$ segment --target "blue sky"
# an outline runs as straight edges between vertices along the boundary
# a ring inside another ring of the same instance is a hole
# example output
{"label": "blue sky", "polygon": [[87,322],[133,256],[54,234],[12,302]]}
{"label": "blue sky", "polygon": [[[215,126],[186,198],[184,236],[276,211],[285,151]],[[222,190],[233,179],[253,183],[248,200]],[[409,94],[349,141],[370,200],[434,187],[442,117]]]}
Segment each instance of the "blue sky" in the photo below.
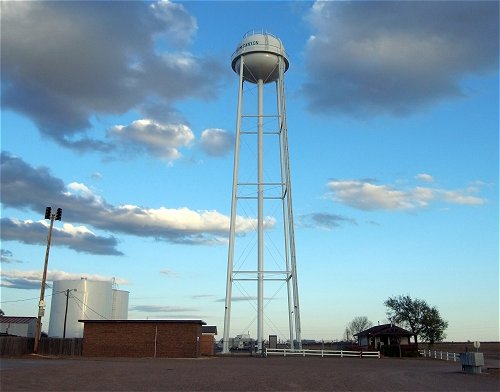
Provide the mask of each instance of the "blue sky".
{"label": "blue sky", "polygon": [[[385,299],[405,293],[437,307],[448,322],[447,340],[499,340],[498,158],[499,96],[498,63],[498,2],[367,2],[6,2],[2,3],[1,234],[2,243],[1,308],[7,315],[36,316],[48,224],[43,218],[45,206],[63,207],[63,222],[56,222],[49,262],[49,280],[73,278],[116,279],[121,289],[130,291],[129,318],[196,318],[218,326],[222,336],[238,78],[230,68],[231,55],[246,32],[255,28],[273,33],[283,41],[291,63],[285,77],[299,285],[303,338],[341,340],[346,323],[364,314],[374,323],[386,321]],[[286,290],[268,287],[264,337],[272,333],[287,339],[287,323],[279,313],[286,308]],[[231,335],[256,331],[254,300],[234,302]],[[239,238],[254,239],[251,227],[257,214],[240,215]],[[245,292],[233,291],[235,297],[254,296],[251,286]],[[43,321],[47,330],[49,310]]]}

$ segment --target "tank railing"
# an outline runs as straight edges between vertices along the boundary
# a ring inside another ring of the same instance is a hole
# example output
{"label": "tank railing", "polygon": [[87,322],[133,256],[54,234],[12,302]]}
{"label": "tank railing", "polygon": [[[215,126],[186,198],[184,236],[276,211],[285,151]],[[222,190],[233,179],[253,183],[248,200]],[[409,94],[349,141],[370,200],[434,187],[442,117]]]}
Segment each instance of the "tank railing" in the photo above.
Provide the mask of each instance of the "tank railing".
{"label": "tank railing", "polygon": [[279,40],[279,38],[275,35],[269,32],[265,31],[263,30],[265,29],[257,30],[253,29],[248,31],[244,34],[243,38],[245,38],[252,35],[257,34],[263,34],[271,36]]}

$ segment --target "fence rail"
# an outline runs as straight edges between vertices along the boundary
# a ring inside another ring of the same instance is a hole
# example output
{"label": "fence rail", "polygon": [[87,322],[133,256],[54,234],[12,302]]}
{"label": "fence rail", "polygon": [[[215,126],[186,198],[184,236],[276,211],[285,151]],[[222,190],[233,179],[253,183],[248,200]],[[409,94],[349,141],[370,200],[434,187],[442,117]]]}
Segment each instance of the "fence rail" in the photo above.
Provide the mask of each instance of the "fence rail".
{"label": "fence rail", "polygon": [[460,354],[458,353],[433,350],[429,350],[423,349],[425,350],[419,350],[419,354],[425,357],[426,357],[443,360],[451,360],[455,362],[459,360],[460,358]]}
{"label": "fence rail", "polygon": [[[66,356],[82,356],[83,338],[70,338],[66,339],[58,338],[42,338],[39,342],[38,353],[43,355]],[[18,356],[33,353],[34,345],[34,338],[20,337],[2,336],[0,339],[0,356]]]}
{"label": "fence rail", "polygon": [[269,355],[294,356],[315,356],[328,357],[326,356],[335,357],[360,357],[358,358],[367,357],[373,357],[380,358],[380,351],[355,351],[333,350],[310,350],[304,349],[300,350],[286,349],[266,349],[266,356]]}

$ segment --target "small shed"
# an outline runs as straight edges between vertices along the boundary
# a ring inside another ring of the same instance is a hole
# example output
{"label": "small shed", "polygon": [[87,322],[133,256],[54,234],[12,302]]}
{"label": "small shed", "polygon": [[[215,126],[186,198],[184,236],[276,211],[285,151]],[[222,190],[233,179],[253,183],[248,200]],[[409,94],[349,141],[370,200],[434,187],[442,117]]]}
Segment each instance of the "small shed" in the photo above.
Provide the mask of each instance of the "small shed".
{"label": "small shed", "polygon": [[215,355],[215,337],[217,334],[217,327],[213,326],[204,325],[202,328],[201,351],[201,355],[206,356],[211,356]]}
{"label": "small shed", "polygon": [[393,324],[384,324],[369,328],[354,335],[358,337],[358,345],[364,349],[372,349],[381,350],[384,345],[392,346],[393,345],[401,346],[410,344],[411,332]]}
{"label": "small shed", "polygon": [[36,333],[37,317],[29,317],[7,316],[0,316],[0,332],[2,335],[6,335],[24,337],[35,337]]}
{"label": "small shed", "polygon": [[195,358],[201,355],[202,326],[207,323],[200,320],[78,320],[84,323],[83,346],[83,356],[92,357],[146,357]]}

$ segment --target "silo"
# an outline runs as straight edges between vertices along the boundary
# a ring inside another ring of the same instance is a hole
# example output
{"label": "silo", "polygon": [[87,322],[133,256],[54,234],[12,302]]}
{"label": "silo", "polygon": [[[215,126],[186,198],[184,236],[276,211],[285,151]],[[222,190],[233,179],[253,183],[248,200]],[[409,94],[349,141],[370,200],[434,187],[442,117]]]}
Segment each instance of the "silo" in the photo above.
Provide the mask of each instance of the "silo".
{"label": "silo", "polygon": [[62,280],[53,282],[53,293],[51,305],[50,319],[48,335],[51,337],[59,337],[74,338],[83,337],[83,323],[78,322],[79,319],[112,319],[112,314],[113,294],[111,281],[93,281],[83,278],[80,280]]}
{"label": "silo", "polygon": [[129,293],[128,291],[113,289],[112,297],[113,295],[112,304],[112,311],[111,318],[117,320],[128,320],[128,313]]}

